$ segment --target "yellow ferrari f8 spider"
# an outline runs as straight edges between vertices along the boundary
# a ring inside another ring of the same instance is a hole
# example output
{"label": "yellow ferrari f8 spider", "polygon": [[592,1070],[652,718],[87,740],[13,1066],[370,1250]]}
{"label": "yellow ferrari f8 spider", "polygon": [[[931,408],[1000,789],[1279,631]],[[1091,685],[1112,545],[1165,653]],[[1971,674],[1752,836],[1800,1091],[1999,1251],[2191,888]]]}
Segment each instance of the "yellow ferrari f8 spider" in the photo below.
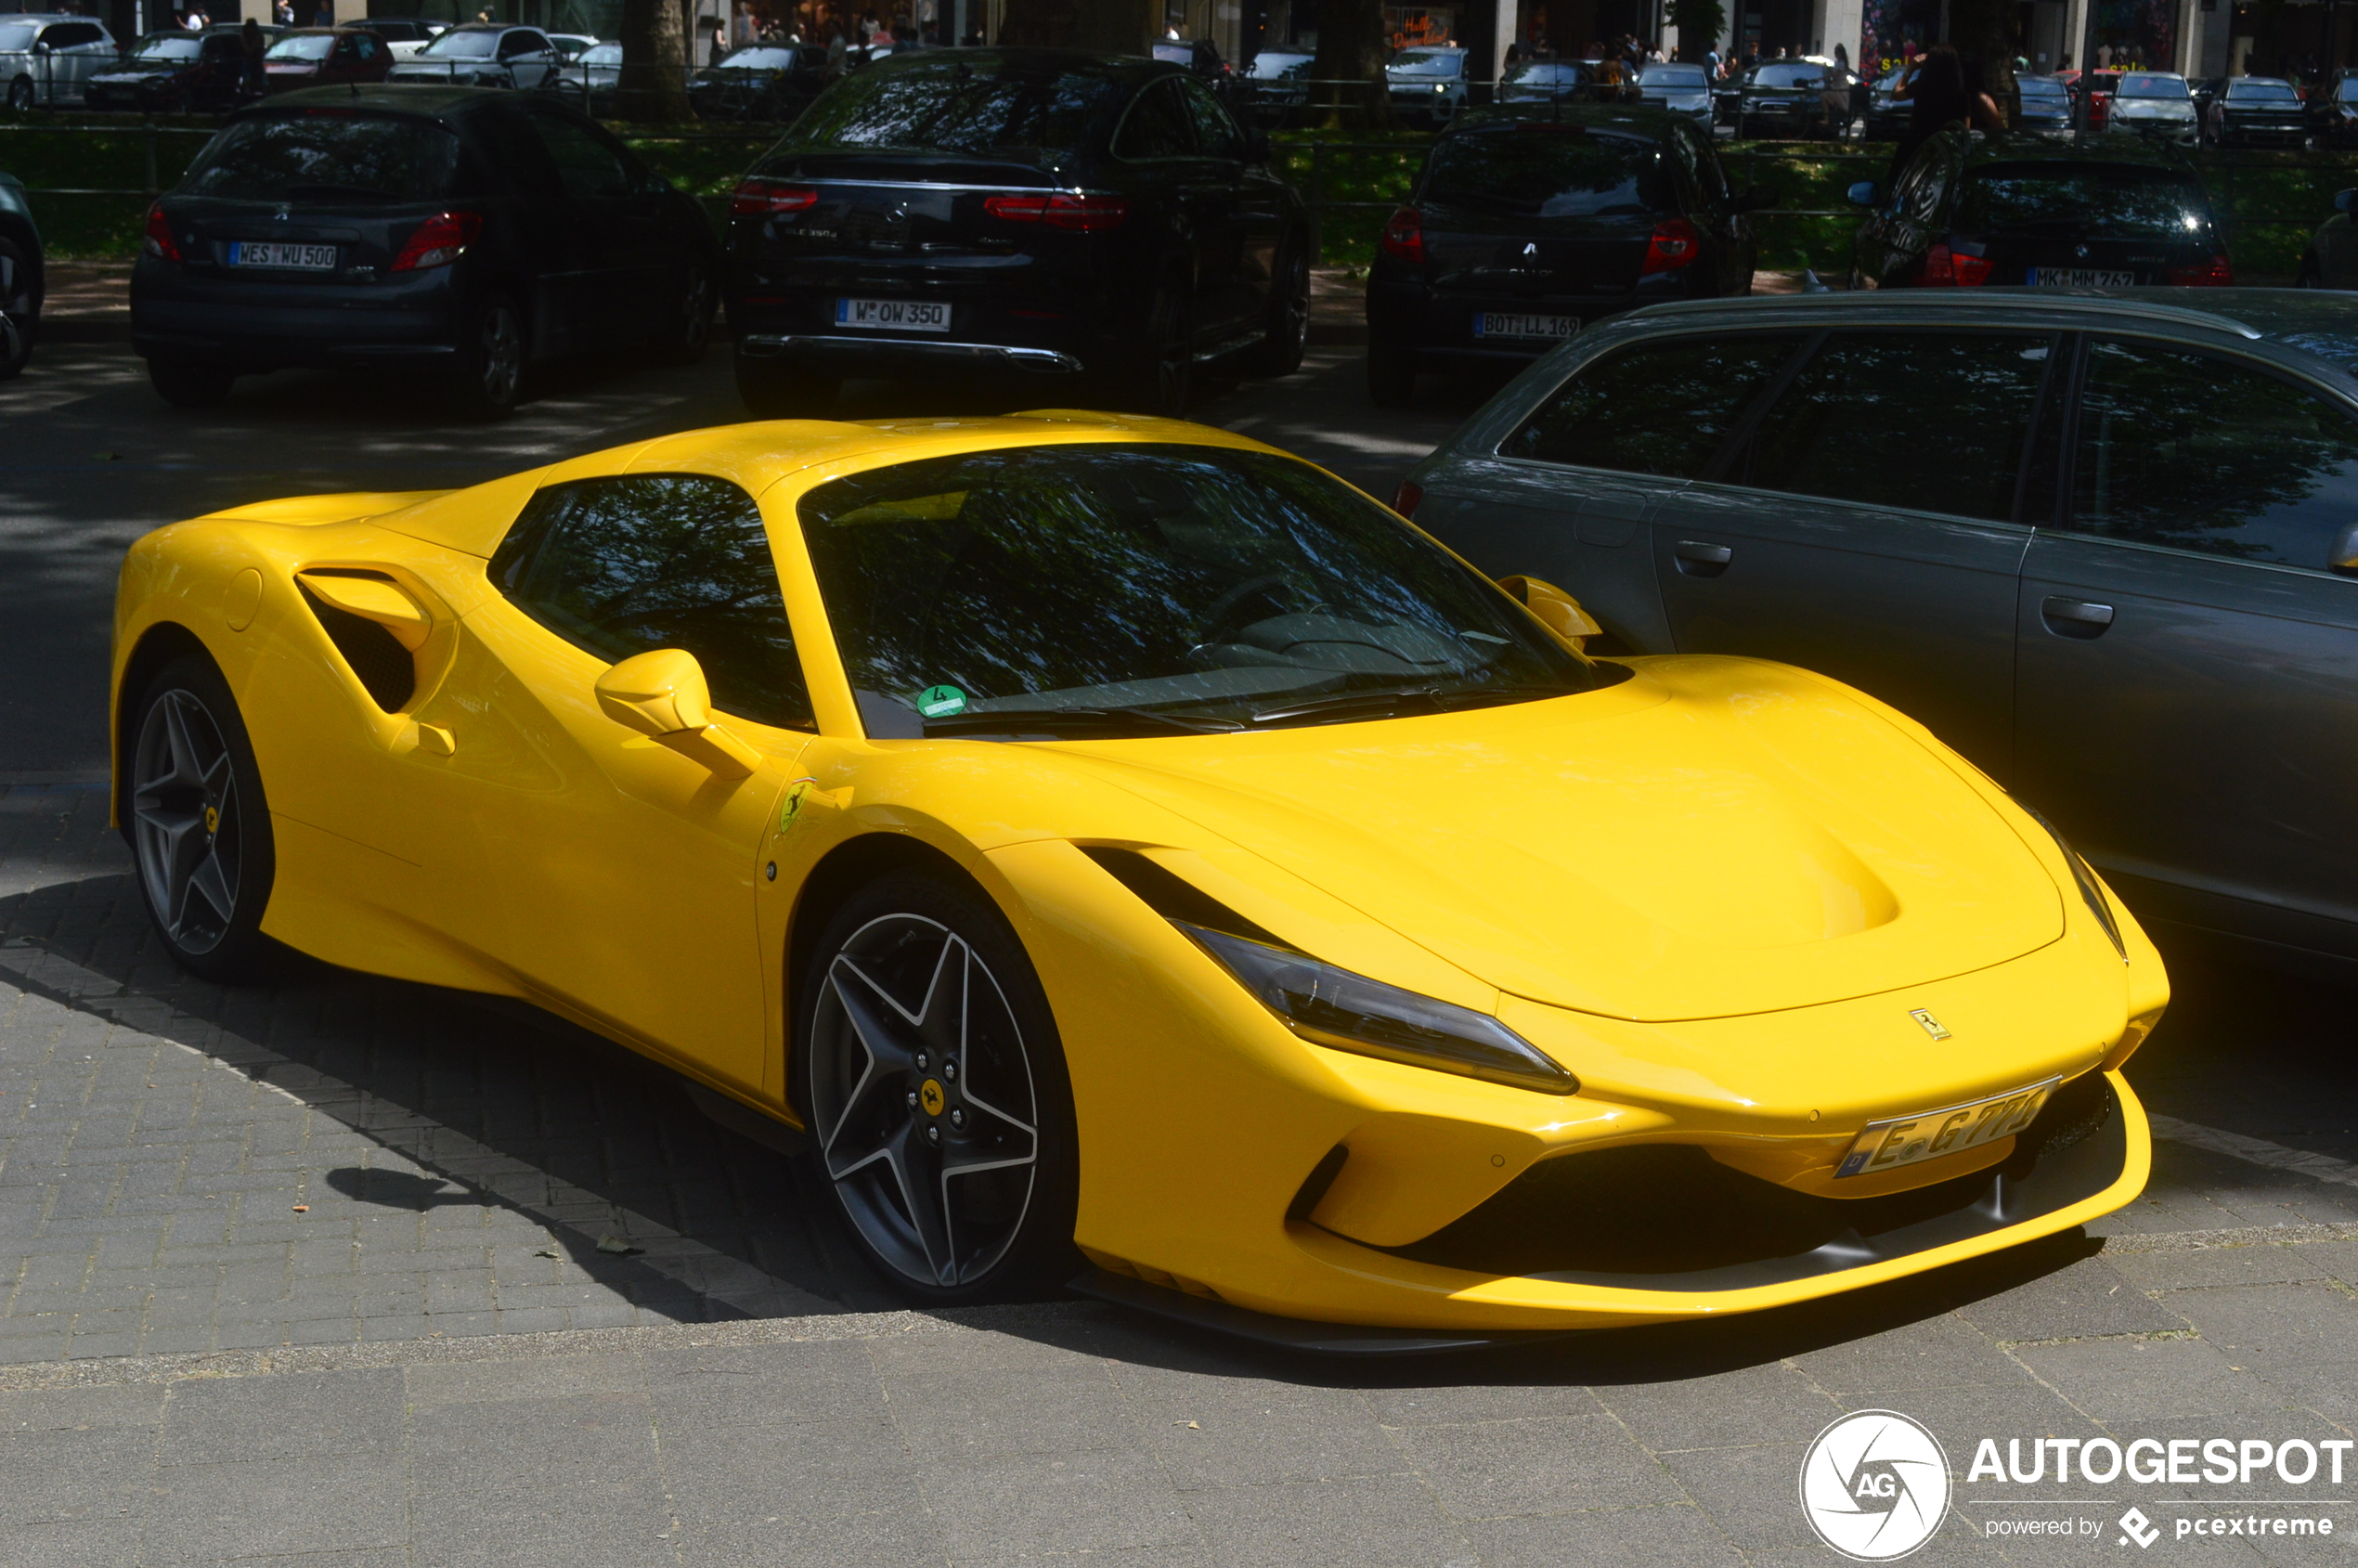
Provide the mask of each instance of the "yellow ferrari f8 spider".
{"label": "yellow ferrari f8 spider", "polygon": [[1491,582],[1385,508],[1314,467],[1251,441],[1181,423],[1048,411],[982,421],[746,424],[632,445],[451,493],[330,495],[253,505],[159,528],[129,551],[115,619],[116,810],[162,941],[192,971],[233,978],[280,942],[337,965],[524,1000],[670,1065],[732,1108],[798,1131],[860,1245],[916,1299],[947,1304],[1079,1283],[1162,1312],[1328,1348],[1406,1348],[1761,1308],[1852,1289],[2066,1229],[2131,1200],[2147,1177],[2149,1129],[2120,1072],[2168,1000],[2156,952],[2094,875],[2050,829],[1913,722],[1852,690],[1790,667],[1730,657],[1590,658],[1577,603],[1542,582]]}

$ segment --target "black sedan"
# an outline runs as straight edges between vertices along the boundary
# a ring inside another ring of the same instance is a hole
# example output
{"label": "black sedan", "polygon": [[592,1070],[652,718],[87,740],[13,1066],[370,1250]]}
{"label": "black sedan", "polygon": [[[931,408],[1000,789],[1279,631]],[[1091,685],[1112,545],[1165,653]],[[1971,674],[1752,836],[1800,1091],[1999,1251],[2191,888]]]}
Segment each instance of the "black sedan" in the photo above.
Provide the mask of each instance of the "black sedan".
{"label": "black sedan", "polygon": [[2216,115],[2222,145],[2232,147],[2304,147],[2311,134],[2310,110],[2292,84],[2281,79],[2245,76],[2231,78],[2217,101]]}
{"label": "black sedan", "polygon": [[692,76],[688,89],[692,110],[702,119],[787,122],[798,115],[829,84],[828,50],[818,46],[759,44],[732,51]]}
{"label": "black sedan", "polygon": [[1794,137],[1823,121],[1822,91],[1825,69],[1808,61],[1771,61],[1756,66],[1743,76],[1738,98],[1736,133],[1738,137]]}
{"label": "black sedan", "polygon": [[[84,87],[86,104],[93,110],[149,112],[217,112],[260,92],[259,76],[252,71],[239,28],[224,26],[199,32],[175,30],[149,33],[126,58],[91,76]],[[265,36],[274,36],[281,30],[269,28]]]}
{"label": "black sedan", "polygon": [[[1220,363],[1251,374],[1287,375],[1300,364],[1308,320],[1310,233],[1303,203],[1269,168],[1263,136],[1242,132],[1203,83],[1177,65],[1055,50],[965,48],[904,52],[832,86],[735,190],[728,232],[730,317],[739,331],[738,386],[750,408],[771,418],[823,411],[845,376],[934,375],[948,370],[1026,372],[1060,388],[1043,401],[1090,396],[1108,406],[1175,415],[1185,408],[1195,366]],[[1060,390],[1085,377],[1089,394]]]}
{"label": "black sedan", "polygon": [[1757,248],[1748,214],[1769,201],[1731,192],[1708,136],[1689,119],[1648,109],[1586,107],[1529,115],[1472,117],[1436,140],[1406,203],[1388,219],[1368,282],[1368,390],[1378,405],[1395,406],[1412,399],[1418,372],[1470,363],[1514,363],[1536,357],[1592,320],[1652,303],[1750,292]]}
{"label": "black sedan", "polygon": [[683,361],[701,356],[713,320],[719,257],[703,214],[597,124],[541,95],[381,85],[309,89],[275,97],[233,118],[150,210],[130,291],[134,343],[162,398],[184,407],[220,402],[239,374],[291,367],[420,368],[441,375],[449,405],[468,417],[497,418],[515,405],[531,362],[578,351],[651,350]]}
{"label": "black sedan", "polygon": [[1852,288],[2000,285],[2105,288],[2149,285],[2222,286],[2234,282],[2225,246],[2200,183],[2183,160],[2165,149],[2118,136],[2075,145],[2014,135],[1986,136],[1953,127],[1925,142],[1887,195],[1864,183],[1850,188],[1850,200],[1872,210],[1856,235]]}
{"label": "black sedan", "polygon": [[45,291],[45,252],[21,183],[12,175],[0,171],[0,382],[19,375],[30,360],[38,332]]}

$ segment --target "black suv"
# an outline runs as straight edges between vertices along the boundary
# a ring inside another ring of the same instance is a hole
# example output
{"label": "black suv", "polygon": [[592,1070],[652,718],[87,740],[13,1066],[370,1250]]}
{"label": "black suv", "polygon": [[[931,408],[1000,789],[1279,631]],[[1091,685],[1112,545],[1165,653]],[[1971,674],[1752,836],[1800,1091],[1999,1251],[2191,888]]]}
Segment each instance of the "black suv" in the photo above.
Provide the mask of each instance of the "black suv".
{"label": "black suv", "polygon": [[1409,401],[1418,371],[1470,362],[1533,359],[1594,319],[1656,302],[1749,292],[1757,252],[1748,214],[1770,201],[1732,191],[1706,134],[1688,117],[1640,108],[1567,107],[1528,114],[1493,113],[1469,117],[1436,139],[1408,200],[1387,221],[1367,290],[1369,395],[1381,406]]}
{"label": "black suv", "polygon": [[2234,281],[2225,248],[2200,181],[2182,157],[2164,147],[2120,136],[2070,144],[2016,135],[1987,136],[1954,127],[1929,139],[1903,171],[1887,197],[1869,182],[1852,186],[1848,198],[1872,211],[1855,235],[1852,288],[2000,285],[2115,288],[2143,285],[2222,286]]}
{"label": "black suv", "polygon": [[151,209],[130,291],[134,341],[162,397],[195,406],[225,398],[236,374],[291,367],[415,367],[442,370],[458,412],[495,418],[514,405],[530,362],[574,351],[649,348],[686,360],[702,354],[713,318],[719,255],[704,214],[592,122],[549,98],[489,90],[376,85],[307,89],[278,97],[234,118]]}
{"label": "black suv", "polygon": [[1221,360],[1252,374],[1288,374],[1300,364],[1307,326],[1311,231],[1300,198],[1267,168],[1264,138],[1241,131],[1207,86],[1177,65],[1053,50],[962,48],[900,53],[830,87],[734,192],[728,237],[730,317],[739,331],[738,385],[749,408],[770,418],[824,411],[845,376],[1013,370],[1060,382],[1086,375],[1109,405],[1176,416],[1185,407],[1194,366]]}

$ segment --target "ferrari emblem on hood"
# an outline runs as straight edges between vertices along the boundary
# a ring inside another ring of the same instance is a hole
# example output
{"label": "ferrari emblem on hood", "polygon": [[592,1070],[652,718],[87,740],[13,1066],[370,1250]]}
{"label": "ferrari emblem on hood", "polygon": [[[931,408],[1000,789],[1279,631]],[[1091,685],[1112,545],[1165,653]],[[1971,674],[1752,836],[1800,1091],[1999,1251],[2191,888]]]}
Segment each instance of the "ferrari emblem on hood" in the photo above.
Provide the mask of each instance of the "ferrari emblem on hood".
{"label": "ferrari emblem on hood", "polygon": [[1945,1027],[1926,1009],[1911,1010],[1910,1015],[1935,1041],[1950,1039],[1950,1031]]}

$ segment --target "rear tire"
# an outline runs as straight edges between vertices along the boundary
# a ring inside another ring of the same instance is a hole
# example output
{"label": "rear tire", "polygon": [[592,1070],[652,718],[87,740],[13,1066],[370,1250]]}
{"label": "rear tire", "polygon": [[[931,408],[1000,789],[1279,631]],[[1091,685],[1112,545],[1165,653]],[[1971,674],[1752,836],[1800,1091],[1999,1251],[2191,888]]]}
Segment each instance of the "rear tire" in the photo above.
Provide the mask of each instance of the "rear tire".
{"label": "rear tire", "polygon": [[760,420],[823,419],[832,418],[842,382],[838,378],[798,370],[782,357],[748,357],[740,353],[735,359],[735,377],[740,398],[753,417]]}
{"label": "rear tire", "polygon": [[1194,389],[1192,312],[1184,279],[1171,277],[1158,289],[1149,308],[1140,343],[1115,373],[1109,400],[1116,410],[1173,419],[1184,418]]}
{"label": "rear tire", "polygon": [[1297,242],[1281,247],[1274,275],[1264,339],[1249,352],[1244,368],[1250,375],[1271,379],[1290,375],[1299,369],[1304,356],[1310,315],[1311,279],[1306,249]]}
{"label": "rear tire", "polygon": [[228,401],[235,380],[234,371],[202,361],[159,356],[149,359],[148,369],[154,392],[168,404],[184,408],[214,408]]}
{"label": "rear tire", "polygon": [[478,306],[460,348],[458,362],[448,376],[447,404],[460,419],[475,422],[488,422],[507,418],[522,400],[526,365],[526,341],[523,318],[511,299],[496,294]]}
{"label": "rear tire", "polygon": [[9,84],[6,96],[7,107],[13,111],[19,113],[29,113],[36,106],[33,85],[29,77],[19,76]]}
{"label": "rear tire", "polygon": [[38,332],[41,297],[34,292],[34,270],[27,254],[15,241],[0,237],[0,381],[11,379],[22,372],[31,356]]}
{"label": "rear tire", "polygon": [[693,365],[701,361],[709,344],[719,301],[709,267],[701,261],[692,262],[682,283],[681,292],[657,350],[663,362],[675,365]]}
{"label": "rear tire", "polygon": [[1379,408],[1396,408],[1411,407],[1415,401],[1417,371],[1412,354],[1380,339],[1370,341],[1367,361],[1367,390],[1371,402]]}
{"label": "rear tire", "polygon": [[126,783],[122,820],[133,849],[140,888],[161,940],[176,964],[205,979],[225,982],[258,978],[269,970],[281,950],[259,929],[275,878],[275,842],[258,769],[235,698],[211,659],[191,653],[170,661],[137,696],[125,734]]}

